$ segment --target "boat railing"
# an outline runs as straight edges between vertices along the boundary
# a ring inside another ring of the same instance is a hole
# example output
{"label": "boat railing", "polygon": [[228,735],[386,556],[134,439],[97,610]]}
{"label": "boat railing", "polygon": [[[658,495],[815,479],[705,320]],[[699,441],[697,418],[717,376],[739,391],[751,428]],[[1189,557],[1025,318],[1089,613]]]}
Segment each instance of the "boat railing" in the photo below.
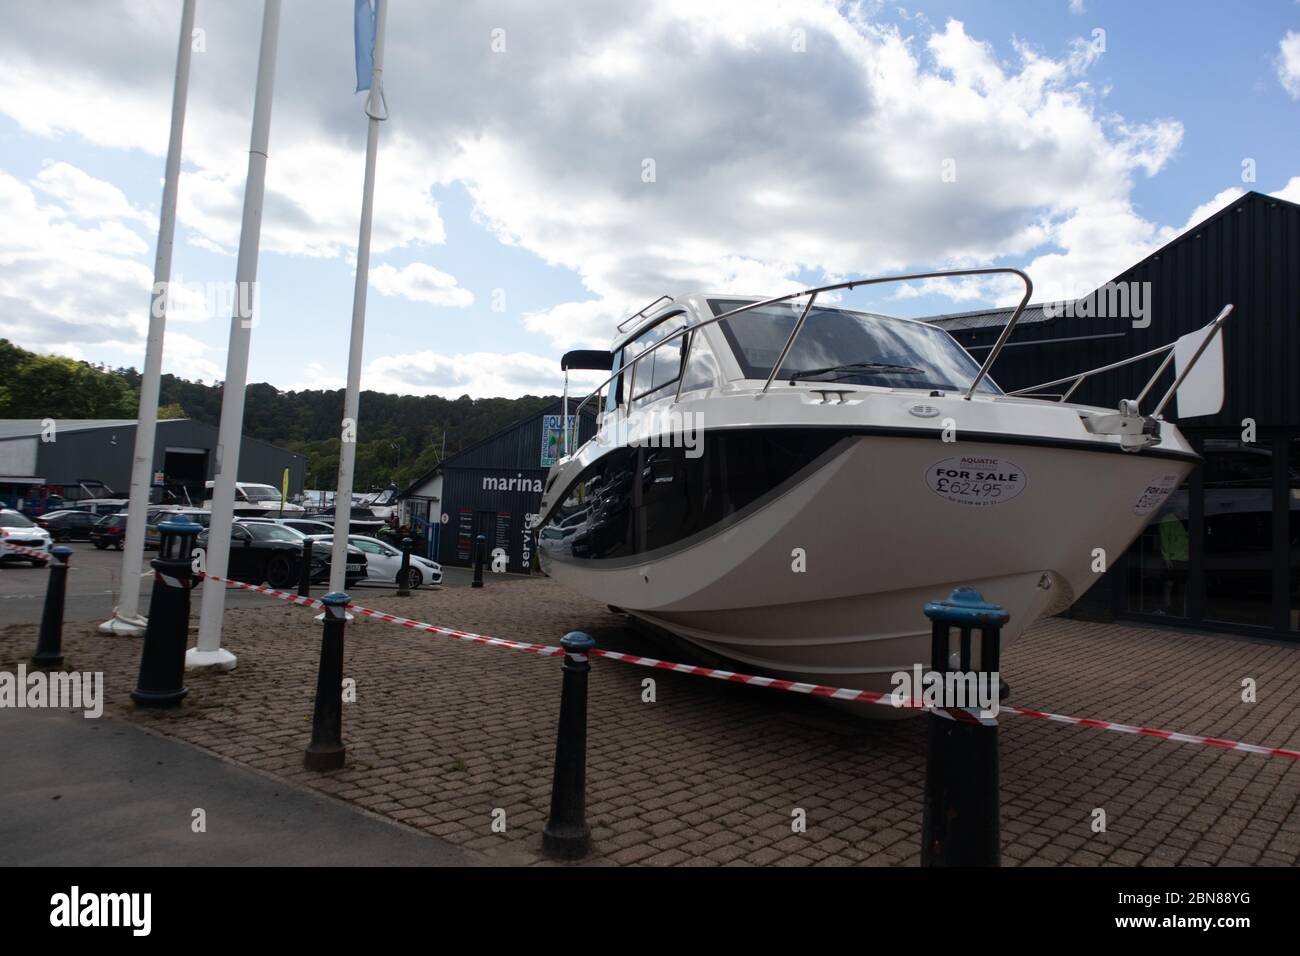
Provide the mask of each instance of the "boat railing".
{"label": "boat railing", "polygon": [[[1164,357],[1133,402],[1133,410],[1137,410],[1175,358],[1177,340],[1123,360],[1077,373],[1055,380],[1008,392],[1012,396],[1053,398],[1060,403],[1067,402],[1083,383],[1090,378],[1161,355]],[[1205,333],[1198,347],[1185,368],[1183,368],[1152,413],[1153,417],[1159,416],[1178,390],[1233,310],[1233,304],[1226,304],[1211,323],[1201,330]],[[1064,393],[1046,393],[1042,390],[1069,383],[1069,387]]]}
{"label": "boat railing", "polygon": [[670,303],[674,301],[672,297],[665,294],[660,296],[647,305],[618,324],[617,329],[620,332],[625,332],[628,328],[636,319],[645,317],[647,312],[652,309],[661,302],[666,301]]}
{"label": "boat railing", "polygon": [[[983,268],[935,271],[855,279],[824,286],[806,289],[753,302],[684,327],[666,336],[627,361],[590,392],[576,408],[573,417],[579,419],[585,406],[603,393],[610,383],[658,349],[701,328],[772,305],[808,297],[757,398],[767,393],[804,326],[818,295],[887,283],[972,276],[1011,275],[1021,280],[1025,287],[1024,293],[965,393],[965,399],[970,400],[976,389],[986,377],[1030,301],[1033,287],[1029,276],[1021,270],[1008,267]],[[620,333],[635,319],[650,320],[673,307],[674,300],[665,294],[618,325]],[[563,409],[564,455],[571,454],[571,432],[568,410],[568,385],[566,376]],[[689,362],[693,335],[683,351],[674,402],[680,401],[685,370]],[[665,299],[667,304],[654,310]]]}

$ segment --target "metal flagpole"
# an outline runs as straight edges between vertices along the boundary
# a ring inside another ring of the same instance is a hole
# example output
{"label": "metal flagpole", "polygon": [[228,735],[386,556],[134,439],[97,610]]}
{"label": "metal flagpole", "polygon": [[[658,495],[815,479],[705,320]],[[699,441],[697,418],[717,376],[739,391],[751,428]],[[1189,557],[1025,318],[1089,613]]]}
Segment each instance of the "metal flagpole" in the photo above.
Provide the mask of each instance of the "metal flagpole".
{"label": "metal flagpole", "polygon": [[350,522],[356,446],[356,426],[359,410],[359,396],[364,330],[379,123],[388,116],[382,88],[382,72],[387,0],[376,0],[376,25],[371,82],[366,111],[369,120],[361,218],[360,223],[349,356],[336,495],[334,529],[329,586],[331,591],[340,592],[345,589],[347,550],[347,532]]}
{"label": "metal flagpole", "polygon": [[[248,166],[236,274],[236,286],[230,326],[226,374],[224,381],[205,571],[224,578],[227,574],[243,417],[257,269],[281,0],[265,0]],[[209,581],[203,588],[197,646],[186,653],[186,668],[213,667],[228,670],[234,668],[237,657],[220,647],[225,587]]]}
{"label": "metal flagpole", "polygon": [[112,618],[99,626],[106,633],[138,635],[143,633],[145,621],[139,614],[140,583],[143,565],[144,534],[152,480],[162,357],[168,300],[167,285],[170,281],[178,185],[192,48],[192,38],[196,0],[184,0],[173,94],[169,144],[165,162],[165,175],[144,366],[142,376],[129,496],[128,517],[123,549],[120,599]]}

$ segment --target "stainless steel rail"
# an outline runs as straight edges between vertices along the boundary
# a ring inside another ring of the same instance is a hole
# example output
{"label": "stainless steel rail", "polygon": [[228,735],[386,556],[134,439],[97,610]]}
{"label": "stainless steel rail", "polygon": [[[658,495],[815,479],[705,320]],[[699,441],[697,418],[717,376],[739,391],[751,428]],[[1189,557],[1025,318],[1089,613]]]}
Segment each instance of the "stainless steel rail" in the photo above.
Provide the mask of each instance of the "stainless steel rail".
{"label": "stainless steel rail", "polygon": [[[1135,411],[1174,360],[1176,341],[1126,359],[1055,380],[1008,392],[1008,395],[1031,397],[1042,394],[1041,390],[1071,382],[1070,388],[1055,400],[1063,404],[1089,378],[1163,354],[1164,358],[1134,400]],[[1152,415],[1160,415],[1215,336],[1234,309],[1233,304],[1226,304],[1207,328],[1211,329],[1205,336],[1189,363],[1163,397]]]}
{"label": "stainless steel rail", "polygon": [[[682,328],[644,350],[616,370],[589,394],[576,408],[574,417],[580,416],[584,407],[594,398],[600,395],[611,382],[656,350],[701,328],[771,305],[809,296],[809,300],[792,330],[758,397],[766,394],[803,327],[817,296],[825,293],[887,283],[953,277],[989,275],[1014,275],[1025,284],[1024,294],[965,393],[965,399],[970,400],[975,390],[987,375],[1022,315],[1032,295],[1032,282],[1024,271],[1008,267],[993,267],[973,269],[935,271],[856,279],[760,300]],[[666,294],[619,324],[620,333],[635,318],[645,318],[647,322],[663,313],[672,313],[673,300]],[[689,340],[682,357],[681,375],[684,376],[690,350]],[[563,420],[566,432],[565,447],[569,447],[568,434],[568,416]],[[669,302],[655,313],[650,311],[666,298]],[[674,402],[680,400],[682,381],[680,377]]]}

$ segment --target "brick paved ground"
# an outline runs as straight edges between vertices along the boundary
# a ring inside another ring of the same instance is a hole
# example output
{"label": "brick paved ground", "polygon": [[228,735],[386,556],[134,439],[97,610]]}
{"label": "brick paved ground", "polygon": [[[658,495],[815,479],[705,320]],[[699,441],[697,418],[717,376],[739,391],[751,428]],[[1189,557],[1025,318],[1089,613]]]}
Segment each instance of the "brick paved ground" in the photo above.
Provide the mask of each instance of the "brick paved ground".
{"label": "brick paved ground", "polygon": [[[348,767],[328,775],[309,775],[300,765],[308,739],[320,628],[302,608],[274,605],[228,612],[225,644],[240,657],[234,673],[190,675],[190,696],[177,712],[136,712],[128,698],[138,669],[139,640],[101,637],[89,625],[67,625],[64,640],[69,669],[104,670],[109,713],[404,822],[500,862],[536,863],[548,800],[559,692],[559,661],[422,634],[362,619],[349,626],[345,674],[357,681],[358,700],[343,710]],[[800,697],[596,660],[591,680],[587,810],[598,846],[590,864],[719,865],[914,865],[918,862],[925,747],[924,720],[866,723]],[[1002,726],[1003,856],[1006,865],[1296,865],[1300,860],[1300,762],[1006,717]],[[1004,672],[1020,705],[1287,747],[1300,747],[1300,647],[1054,619],[1032,628],[1006,657]],[[503,637],[553,643],[568,629],[588,629],[603,646],[667,657],[661,648],[622,629],[623,619],[540,578],[472,589],[424,591],[405,601],[385,592],[362,592],[363,603],[414,617]],[[34,626],[0,628],[0,669],[12,670],[34,647]],[[1243,704],[1238,696],[1245,676],[1258,682],[1258,704]],[[807,833],[791,833],[793,809],[807,811]],[[642,703],[642,681],[657,679],[657,703]],[[1091,832],[1096,808],[1106,811],[1107,831]],[[505,810],[506,832],[492,832],[495,810]]]}

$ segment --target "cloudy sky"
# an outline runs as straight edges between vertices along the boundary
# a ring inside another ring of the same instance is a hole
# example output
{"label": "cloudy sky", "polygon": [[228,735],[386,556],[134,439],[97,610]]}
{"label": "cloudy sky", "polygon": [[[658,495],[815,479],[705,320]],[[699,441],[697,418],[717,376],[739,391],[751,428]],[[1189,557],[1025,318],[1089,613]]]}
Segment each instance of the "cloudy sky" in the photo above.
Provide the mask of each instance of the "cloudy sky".
{"label": "cloudy sky", "polygon": [[[363,387],[401,393],[486,396],[556,391],[559,354],[573,346],[607,344],[615,320],[664,292],[717,291],[774,294],[840,277],[947,266],[1014,265],[1029,270],[1041,299],[1085,292],[1249,188],[1300,201],[1300,2],[1263,0],[1237,6],[1193,0],[927,0],[898,3],[753,0],[391,0],[385,86],[391,115],[381,132]],[[27,348],[116,365],[142,364],[179,21],[180,0],[54,0],[8,6],[0,54],[0,334]],[[364,152],[364,94],[354,94],[352,0],[284,0],[249,380],[286,388],[341,387],[346,364]],[[181,286],[166,336],[165,370],[207,382],[223,379],[230,306],[221,296],[234,277],[261,13],[259,0],[199,0],[172,280]],[[907,316],[959,311],[1005,300],[1012,290],[994,283],[885,289],[852,303]]]}

